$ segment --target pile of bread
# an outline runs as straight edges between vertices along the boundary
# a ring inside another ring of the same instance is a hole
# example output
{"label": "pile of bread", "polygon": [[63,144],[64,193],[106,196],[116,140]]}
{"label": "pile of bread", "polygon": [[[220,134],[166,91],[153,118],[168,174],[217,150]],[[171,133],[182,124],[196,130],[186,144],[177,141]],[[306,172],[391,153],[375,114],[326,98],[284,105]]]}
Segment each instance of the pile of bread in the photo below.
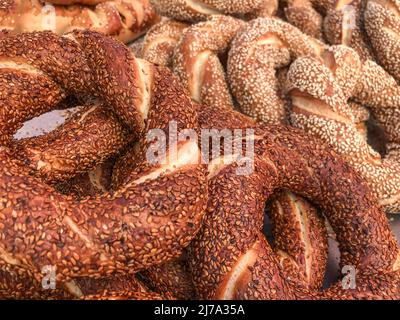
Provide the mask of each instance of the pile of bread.
{"label": "pile of bread", "polygon": [[[282,0],[50,0],[0,0],[0,298],[13,299],[400,299],[400,247],[390,227],[387,216],[400,213],[400,0]],[[26,122],[52,110],[68,110],[66,121],[50,133],[19,139],[14,135]],[[327,265],[329,236],[339,243],[341,269],[335,284],[323,286]],[[270,217],[273,239],[268,241],[264,235],[265,213]]]}

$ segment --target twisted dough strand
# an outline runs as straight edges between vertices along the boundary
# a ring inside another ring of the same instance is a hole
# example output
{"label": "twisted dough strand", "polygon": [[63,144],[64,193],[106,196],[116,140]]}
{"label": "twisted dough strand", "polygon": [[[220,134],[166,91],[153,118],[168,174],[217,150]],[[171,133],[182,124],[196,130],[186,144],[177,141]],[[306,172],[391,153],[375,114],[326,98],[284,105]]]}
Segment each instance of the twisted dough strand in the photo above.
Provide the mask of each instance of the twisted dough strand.
{"label": "twisted dough strand", "polygon": [[[254,171],[250,176],[238,176],[235,172],[238,165],[229,161],[218,167],[210,166],[209,188],[210,196],[208,210],[204,226],[189,248],[191,268],[196,287],[202,298],[225,299],[307,299],[334,298],[399,298],[399,250],[396,240],[391,232],[385,215],[363,180],[334,152],[319,140],[292,128],[271,126],[255,127],[253,123],[255,148]],[[337,235],[341,253],[341,265],[350,265],[356,267],[359,284],[355,290],[344,290],[339,283],[321,293],[299,286],[297,281],[293,281],[287,277],[276,256],[261,233],[264,200],[270,196],[273,190],[280,187],[288,188],[310,199],[321,207]],[[239,124],[233,111],[213,108],[213,116],[204,121],[211,127],[227,127],[234,128]],[[243,122],[242,127],[252,126],[247,122]],[[229,118],[233,119],[232,123],[226,122]],[[215,117],[216,111],[222,117]]]}
{"label": "twisted dough strand", "polygon": [[[383,127],[390,142],[395,145],[399,142],[397,127],[398,120],[399,88],[395,80],[374,62],[368,61],[362,64],[355,53],[343,47],[336,47],[331,55],[325,55],[325,59],[321,61],[315,58],[307,57],[297,60],[291,67],[288,76],[293,107],[291,117],[292,124],[316,135],[328,142],[340,153],[344,155],[359,173],[366,178],[380,202],[388,212],[395,213],[399,211],[400,187],[399,175],[400,165],[390,156],[383,158],[373,150],[367,143],[364,136],[360,135],[355,124],[354,115],[347,105],[347,100],[351,97],[363,104],[368,105],[378,122]],[[343,51],[351,55],[352,59],[347,60],[347,72],[341,73],[347,76],[347,84],[352,84],[343,90],[335,78],[334,71],[344,67],[346,60],[341,59]],[[307,74],[315,75],[311,81]],[[375,79],[379,79],[378,86]]]}
{"label": "twisted dough strand", "polygon": [[172,67],[172,60],[175,49],[184,31],[189,25],[187,24],[168,19],[166,19],[153,26],[147,33],[142,44],[141,55],[142,58],[153,63],[163,66]]}
{"label": "twisted dough strand", "polygon": [[[4,29],[15,33],[50,30],[58,34],[64,34],[76,29],[89,29],[113,36],[124,42],[130,42],[144,33],[148,28],[159,20],[148,0],[125,0],[103,1],[93,8],[77,5],[66,7],[57,5],[53,7],[44,6],[39,0],[2,0],[0,3],[0,29]],[[54,21],[54,25],[50,22]],[[54,19],[52,15],[54,12]]]}
{"label": "twisted dough strand", "polygon": [[[39,280],[41,276],[40,270],[45,265],[57,266],[57,281],[67,281],[71,278],[85,276],[96,277],[117,271],[133,272],[167,260],[178,254],[183,247],[187,245],[200,224],[205,202],[205,179],[202,166],[192,164],[198,154],[197,143],[188,142],[178,146],[178,154],[180,161],[162,166],[152,166],[142,157],[136,171],[131,173],[131,182],[112,194],[85,201],[78,201],[59,195],[50,188],[29,176],[3,145],[0,154],[2,184],[0,192],[2,201],[0,205],[0,265],[3,271],[14,265],[31,273]],[[189,99],[183,92],[174,78],[167,70],[155,68],[135,59],[123,45],[99,34],[90,32],[76,32],[68,37],[60,38],[49,33],[25,34],[7,39],[9,48],[20,48],[23,43],[36,43],[31,49],[37,59],[31,63],[37,66],[43,44],[49,49],[61,41],[75,50],[70,52],[73,61],[84,61],[84,56],[88,59],[91,78],[89,82],[96,81],[99,95],[108,102],[117,115],[141,134],[155,127],[167,130],[169,121],[173,119],[177,122],[179,130],[196,127],[196,116]],[[151,77],[150,87],[154,95],[151,104],[144,103],[140,95],[146,96],[144,82]],[[43,60],[48,62],[43,71],[57,69],[70,70],[68,64],[61,65],[58,60]],[[33,103],[29,115],[42,112],[41,106],[35,110]],[[3,75],[8,73],[12,77],[14,69],[3,69]],[[31,74],[30,69],[26,71],[16,70],[17,74]],[[24,121],[27,117],[19,114],[19,121]],[[140,144],[144,151],[148,145],[144,142]],[[177,110],[186,105],[184,113]],[[168,198],[163,190],[169,190]],[[179,196],[185,193],[185,199]]]}
{"label": "twisted dough strand", "polygon": [[230,86],[242,112],[258,120],[271,124],[286,123],[286,102],[282,97],[280,91],[281,86],[276,74],[276,70],[287,66],[297,57],[304,55],[319,55],[324,47],[319,41],[309,37],[293,26],[280,20],[272,18],[261,18],[249,22],[234,39],[229,55],[228,64],[228,75]]}
{"label": "twisted dough strand", "polygon": [[386,70],[388,72],[400,83],[400,5],[400,1],[394,0],[384,0],[376,1],[372,1],[367,1],[366,8],[364,14],[365,24],[365,28],[374,49],[375,54]]}
{"label": "twisted dough strand", "polygon": [[252,12],[256,10],[262,6],[264,0],[188,0],[150,0],[160,15],[179,20],[191,22],[206,20],[212,15],[221,15],[244,14]]}
{"label": "twisted dough strand", "polygon": [[342,44],[353,48],[360,56],[364,60],[373,59],[374,56],[370,44],[369,40],[364,29],[364,23],[363,14],[365,5],[365,1],[359,0],[347,0],[343,1],[334,1],[328,11],[324,21],[324,33],[329,43],[333,45],[338,45]]}
{"label": "twisted dough strand", "polygon": [[233,108],[233,103],[226,80],[224,69],[219,59],[218,54],[224,53],[228,49],[230,42],[238,31],[245,24],[243,21],[227,16],[212,16],[208,21],[199,23],[188,28],[184,33],[175,51],[173,62],[173,69],[183,84],[188,90],[193,100],[200,104],[214,105],[218,107],[228,107]]}

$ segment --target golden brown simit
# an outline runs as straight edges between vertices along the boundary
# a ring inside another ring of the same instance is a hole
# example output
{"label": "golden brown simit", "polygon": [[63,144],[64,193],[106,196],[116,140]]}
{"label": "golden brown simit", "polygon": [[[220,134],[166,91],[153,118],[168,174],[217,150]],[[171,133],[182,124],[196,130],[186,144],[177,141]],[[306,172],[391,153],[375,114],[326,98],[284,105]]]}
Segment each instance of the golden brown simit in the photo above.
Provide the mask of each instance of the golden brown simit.
{"label": "golden brown simit", "polygon": [[[296,126],[318,136],[332,145],[335,150],[346,157],[356,171],[364,177],[387,212],[398,213],[400,209],[400,165],[397,150],[400,143],[399,126],[400,88],[396,82],[387,72],[374,62],[370,60],[362,62],[354,50],[341,46],[330,48],[324,55],[322,60],[311,57],[303,57],[293,63],[288,74],[289,84],[289,92],[292,100],[291,123]],[[388,153],[383,157],[372,149],[368,144],[364,134],[360,134],[354,112],[349,107],[347,101],[351,98],[368,107],[385,133],[388,144]]]}
{"label": "golden brown simit", "polygon": [[353,48],[360,56],[363,60],[372,59],[374,57],[369,40],[364,28],[364,19],[363,14],[366,1],[358,0],[340,0],[338,1],[334,0],[329,8],[324,21],[324,33],[328,41],[332,45],[338,45],[342,44]]}
{"label": "golden brown simit", "polygon": [[[151,2],[154,6],[156,10],[160,15],[179,20],[191,22],[206,20],[209,16],[216,15],[238,15],[250,13],[262,8],[266,0],[151,0]],[[268,0],[268,6],[270,1]]]}
{"label": "golden brown simit", "polygon": [[285,5],[284,11],[286,19],[293,25],[299,29],[306,34],[318,39],[323,39],[323,22],[326,12],[332,5],[333,0],[285,0],[287,1],[282,1]]}
{"label": "golden brown simit", "polygon": [[[166,261],[179,255],[183,248],[187,246],[200,226],[206,204],[207,186],[203,166],[198,164],[200,153],[197,141],[180,141],[177,149],[178,159],[168,158],[165,164],[147,162],[146,151],[150,142],[146,140],[146,133],[153,128],[164,130],[168,136],[169,121],[173,120],[177,122],[178,131],[197,128],[197,115],[189,99],[169,71],[138,60],[130,52],[128,48],[108,37],[88,31],[75,32],[62,38],[47,32],[22,35],[9,40],[9,52],[30,48],[37,64],[46,63],[47,69],[43,68],[42,73],[47,73],[56,69],[73,70],[72,63],[61,63],[57,56],[46,55],[41,46],[51,48],[61,43],[71,50],[65,50],[72,62],[86,62],[89,67],[89,81],[96,83],[97,94],[108,104],[125,124],[138,133],[141,151],[137,168],[131,171],[129,182],[113,193],[80,201],[59,194],[38,180],[29,176],[27,169],[15,159],[4,141],[0,149],[0,176],[2,181],[0,189],[0,268],[7,273],[16,268],[40,281],[42,267],[48,265],[57,267],[57,280],[64,283],[78,277],[102,277],[117,272],[132,273]],[[27,114],[20,112],[10,128],[6,126],[7,118],[2,118],[2,126],[9,134],[24,121],[43,112],[42,105],[30,104],[24,105],[21,97],[19,110],[30,110]],[[87,84],[81,74],[76,79],[71,72],[64,80],[66,87],[74,81],[83,88]],[[24,67],[20,72],[19,78],[29,77],[32,70]],[[11,86],[12,82],[3,82],[4,90]],[[10,71],[2,68],[2,76]]]}
{"label": "golden brown simit", "polygon": [[[307,201],[289,192],[282,192],[275,196],[270,212],[273,223],[273,231],[276,236],[274,244],[280,258],[280,262],[286,269],[286,276],[290,277],[300,285],[313,288],[320,289],[324,275],[327,256],[327,245],[326,230],[321,218]],[[191,274],[189,278],[185,265],[189,262],[186,255],[178,259],[151,268],[142,273],[150,287],[159,293],[174,292],[177,298],[186,299],[193,298],[199,298],[193,284]],[[219,112],[220,108],[223,110],[227,107],[217,107],[213,105],[198,105],[200,128],[205,129],[216,129],[221,130],[225,129],[253,127],[254,123],[251,119],[238,113]],[[135,165],[137,156],[136,145],[127,154],[117,160],[114,172],[114,183],[121,183]],[[203,146],[202,151],[204,157],[208,149]],[[211,120],[217,113],[219,121]],[[287,236],[292,232],[292,237]]]}
{"label": "golden brown simit", "polygon": [[218,107],[226,107],[233,108],[232,98],[226,80],[224,68],[218,56],[227,52],[229,48],[230,43],[236,34],[245,24],[243,21],[232,17],[219,15],[220,16],[213,16],[207,21],[198,23],[186,29],[175,51],[173,59],[173,69],[182,83],[188,90],[192,99],[196,102],[201,104],[214,105]]}
{"label": "golden brown simit", "polygon": [[159,20],[159,16],[154,11],[148,0],[122,0],[106,1],[98,4],[94,7],[88,7],[80,5],[67,6],[51,5],[45,5],[38,0],[0,0],[0,29],[7,30],[14,33],[50,30],[58,34],[64,34],[76,29],[89,29],[113,36],[122,41],[127,43],[135,39],[146,32],[149,28]]}
{"label": "golden brown simit", "polygon": [[319,55],[325,47],[321,42],[304,34],[299,30],[291,25],[275,18],[260,18],[250,22],[237,34],[232,43],[232,47],[229,53],[228,66],[228,77],[230,86],[242,112],[260,121],[271,124],[285,123],[287,118],[286,109],[287,103],[282,95],[281,84],[277,75],[277,70],[289,66],[291,62],[299,56],[308,55]]}
{"label": "golden brown simit", "polygon": [[170,19],[165,19],[151,28],[147,33],[142,44],[141,57],[146,60],[155,64],[163,66],[172,67],[172,58],[176,47],[184,31],[190,25]]}
{"label": "golden brown simit", "polygon": [[387,72],[391,74],[399,83],[400,79],[400,1],[396,0],[368,0],[366,6],[364,13],[365,29],[374,50],[376,56],[380,62],[385,68]]}

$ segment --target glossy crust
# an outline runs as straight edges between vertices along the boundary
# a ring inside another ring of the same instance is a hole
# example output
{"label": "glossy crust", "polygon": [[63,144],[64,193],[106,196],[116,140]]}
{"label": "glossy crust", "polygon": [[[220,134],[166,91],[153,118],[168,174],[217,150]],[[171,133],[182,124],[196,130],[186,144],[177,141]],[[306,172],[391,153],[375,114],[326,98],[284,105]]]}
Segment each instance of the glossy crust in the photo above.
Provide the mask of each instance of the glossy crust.
{"label": "glossy crust", "polygon": [[[321,289],[322,281],[324,277],[327,257],[327,239],[325,225],[316,211],[307,201],[289,192],[280,192],[274,199],[270,211],[270,215],[274,223],[273,230],[276,235],[274,245],[285,275],[299,286],[306,288]],[[184,255],[179,259],[162,264],[141,272],[141,276],[145,279],[146,284],[153,290],[160,293],[173,292],[175,297],[179,299],[188,299],[199,298],[194,287],[192,276],[187,269],[188,258]],[[252,128],[255,124],[251,119],[236,112],[218,112],[227,108],[205,105],[198,105],[200,128],[224,129],[228,123],[234,128]],[[136,144],[127,153],[117,160],[114,172],[114,187],[118,187],[136,164],[138,155],[138,148]],[[217,120],[212,120],[216,113],[220,116]]]}
{"label": "glossy crust", "polygon": [[193,100],[202,104],[233,108],[233,102],[225,76],[225,71],[219,59],[219,55],[224,54],[229,48],[231,42],[238,30],[246,24],[241,20],[226,16],[219,15],[213,16],[207,21],[196,24],[188,28],[184,33],[178,45],[175,50],[173,61],[173,70],[183,84],[188,90]]}
{"label": "glossy crust", "polygon": [[[395,238],[390,229],[387,218],[362,178],[336,153],[320,140],[293,128],[280,126],[255,126],[254,139],[255,147],[254,172],[249,175],[237,176],[236,171],[237,165],[233,163],[225,163],[216,170],[212,166],[209,178],[209,191],[210,197],[205,222],[199,234],[192,243],[189,249],[190,256],[189,261],[196,287],[201,298],[210,299],[317,299],[399,298],[399,249]],[[276,188],[287,188],[311,200],[321,208],[335,232],[340,246],[341,256],[341,265],[354,266],[357,271],[357,288],[347,290],[343,289],[340,282],[332,287],[322,292],[305,289],[286,276],[279,263],[278,258],[266,241],[262,233],[264,203]],[[235,123],[221,123],[219,119],[227,119],[231,116],[221,114],[233,111],[224,110],[214,111],[214,117],[208,121],[210,126],[236,127]],[[216,112],[221,116],[215,117]]]}
{"label": "glossy crust", "polygon": [[[3,124],[0,129],[0,142],[3,144],[10,140],[14,132],[22,126],[23,122],[43,113],[47,112],[63,101],[69,95],[76,95],[89,94],[93,91],[90,79],[90,70],[83,54],[76,43],[64,37],[60,37],[50,32],[40,33],[23,34],[6,37],[0,41],[0,55],[2,63],[0,73],[0,86],[2,91],[0,120]],[[32,108],[26,108],[28,104]]]}
{"label": "glossy crust", "polygon": [[[12,147],[17,158],[30,168],[32,173],[48,183],[54,183],[73,178],[76,175],[85,173],[118,152],[120,148],[126,145],[130,139],[128,129],[119,122],[115,114],[100,102],[91,103],[83,110],[50,134],[40,137],[17,141],[12,140],[13,133],[22,126],[24,122],[52,109],[63,107],[67,104],[64,100],[66,96],[87,96],[95,95],[90,69],[84,57],[83,53],[75,42],[65,37],[60,37],[49,32],[25,34],[10,36],[3,39],[0,44],[0,55],[1,59],[0,80],[3,94],[0,103],[1,108],[0,119],[3,124],[0,129],[2,144],[8,144],[13,141]],[[98,123],[104,124],[100,131]],[[109,135],[114,138],[105,139]]]}
{"label": "glossy crust", "polygon": [[233,94],[237,101],[242,112],[260,121],[271,124],[285,123],[287,118],[286,103],[282,95],[281,85],[277,76],[277,70],[289,66],[292,61],[302,55],[319,55],[325,46],[317,40],[306,35],[292,25],[275,18],[261,18],[249,22],[236,36],[232,43],[232,47],[229,53],[228,66],[228,79]]}
{"label": "glossy crust", "polygon": [[14,33],[50,30],[58,34],[64,34],[76,29],[88,29],[106,34],[111,35],[124,42],[129,42],[137,38],[143,34],[154,24],[158,22],[159,17],[154,11],[148,0],[125,0],[103,1],[92,8],[80,5],[66,6],[54,5],[45,5],[38,0],[25,1],[23,0],[2,0],[0,3],[0,29],[4,29]]}
{"label": "glossy crust", "polygon": [[[1,177],[0,200],[0,269],[9,272],[16,268],[40,281],[42,277],[41,271],[43,266],[49,265],[57,267],[57,280],[63,283],[78,277],[103,277],[116,272],[131,273],[162,263],[179,255],[183,248],[187,246],[200,226],[207,199],[207,185],[203,166],[199,164],[199,151],[196,140],[178,143],[178,159],[170,158],[165,165],[148,163],[145,151],[149,145],[145,133],[154,128],[163,129],[168,136],[169,123],[173,118],[177,123],[178,131],[197,127],[197,116],[189,98],[169,71],[136,60],[124,45],[100,34],[88,31],[76,32],[71,36],[62,38],[46,33],[26,34],[21,39],[45,41],[52,47],[50,40],[63,41],[76,49],[73,60],[87,61],[89,66],[89,83],[95,80],[97,92],[131,129],[139,133],[141,150],[138,165],[130,174],[130,182],[114,192],[91,199],[80,201],[61,195],[28,174],[27,168],[19,164],[6,145],[0,148]],[[150,104],[145,104],[139,97],[147,80],[154,93]],[[36,110],[32,104],[28,115],[19,115],[19,121],[23,121],[29,116],[43,112],[40,107]],[[47,68],[70,70],[70,65],[49,63]],[[152,72],[151,76],[143,74],[145,69]],[[43,62],[36,53],[37,61]]]}
{"label": "glossy crust", "polygon": [[[400,89],[395,80],[372,60],[362,62],[353,50],[340,46],[332,48],[324,57],[323,61],[310,57],[304,57],[293,63],[288,74],[290,93],[293,105],[291,117],[292,124],[322,138],[333,146],[336,151],[345,156],[355,169],[364,177],[387,212],[398,213],[400,208],[400,183],[399,179],[400,167],[395,155],[389,154],[384,157],[374,151],[368,144],[364,135],[358,131],[354,114],[347,104],[347,99],[352,98],[368,106],[378,123],[382,127],[391,146],[395,150],[400,141],[398,126],[398,112]],[[314,74],[312,78],[305,75],[309,74]]]}

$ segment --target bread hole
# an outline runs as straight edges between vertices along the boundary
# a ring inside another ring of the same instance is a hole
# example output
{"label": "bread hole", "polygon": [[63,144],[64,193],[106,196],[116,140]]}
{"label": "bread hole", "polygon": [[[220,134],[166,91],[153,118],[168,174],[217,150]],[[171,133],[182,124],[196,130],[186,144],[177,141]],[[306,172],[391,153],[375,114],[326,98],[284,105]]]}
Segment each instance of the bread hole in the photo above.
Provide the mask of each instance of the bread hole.
{"label": "bread hole", "polygon": [[18,140],[26,138],[41,136],[50,132],[57,128],[59,126],[63,124],[68,117],[70,113],[76,111],[72,109],[66,110],[54,110],[43,114],[30,120],[25,122],[23,126],[14,134],[14,139]]}
{"label": "bread hole", "polygon": [[[327,263],[325,271],[322,289],[328,288],[338,280],[340,275],[340,270],[339,265],[340,255],[338,242],[335,239],[335,235],[327,223],[327,234],[328,232],[328,256]],[[272,248],[274,248],[274,239],[272,231],[273,226],[271,220],[269,216],[269,212],[271,205],[271,199],[275,198],[273,194],[266,203],[264,213],[265,211],[264,223],[263,228],[263,232],[266,239]],[[400,218],[399,220],[399,230],[400,228]]]}

